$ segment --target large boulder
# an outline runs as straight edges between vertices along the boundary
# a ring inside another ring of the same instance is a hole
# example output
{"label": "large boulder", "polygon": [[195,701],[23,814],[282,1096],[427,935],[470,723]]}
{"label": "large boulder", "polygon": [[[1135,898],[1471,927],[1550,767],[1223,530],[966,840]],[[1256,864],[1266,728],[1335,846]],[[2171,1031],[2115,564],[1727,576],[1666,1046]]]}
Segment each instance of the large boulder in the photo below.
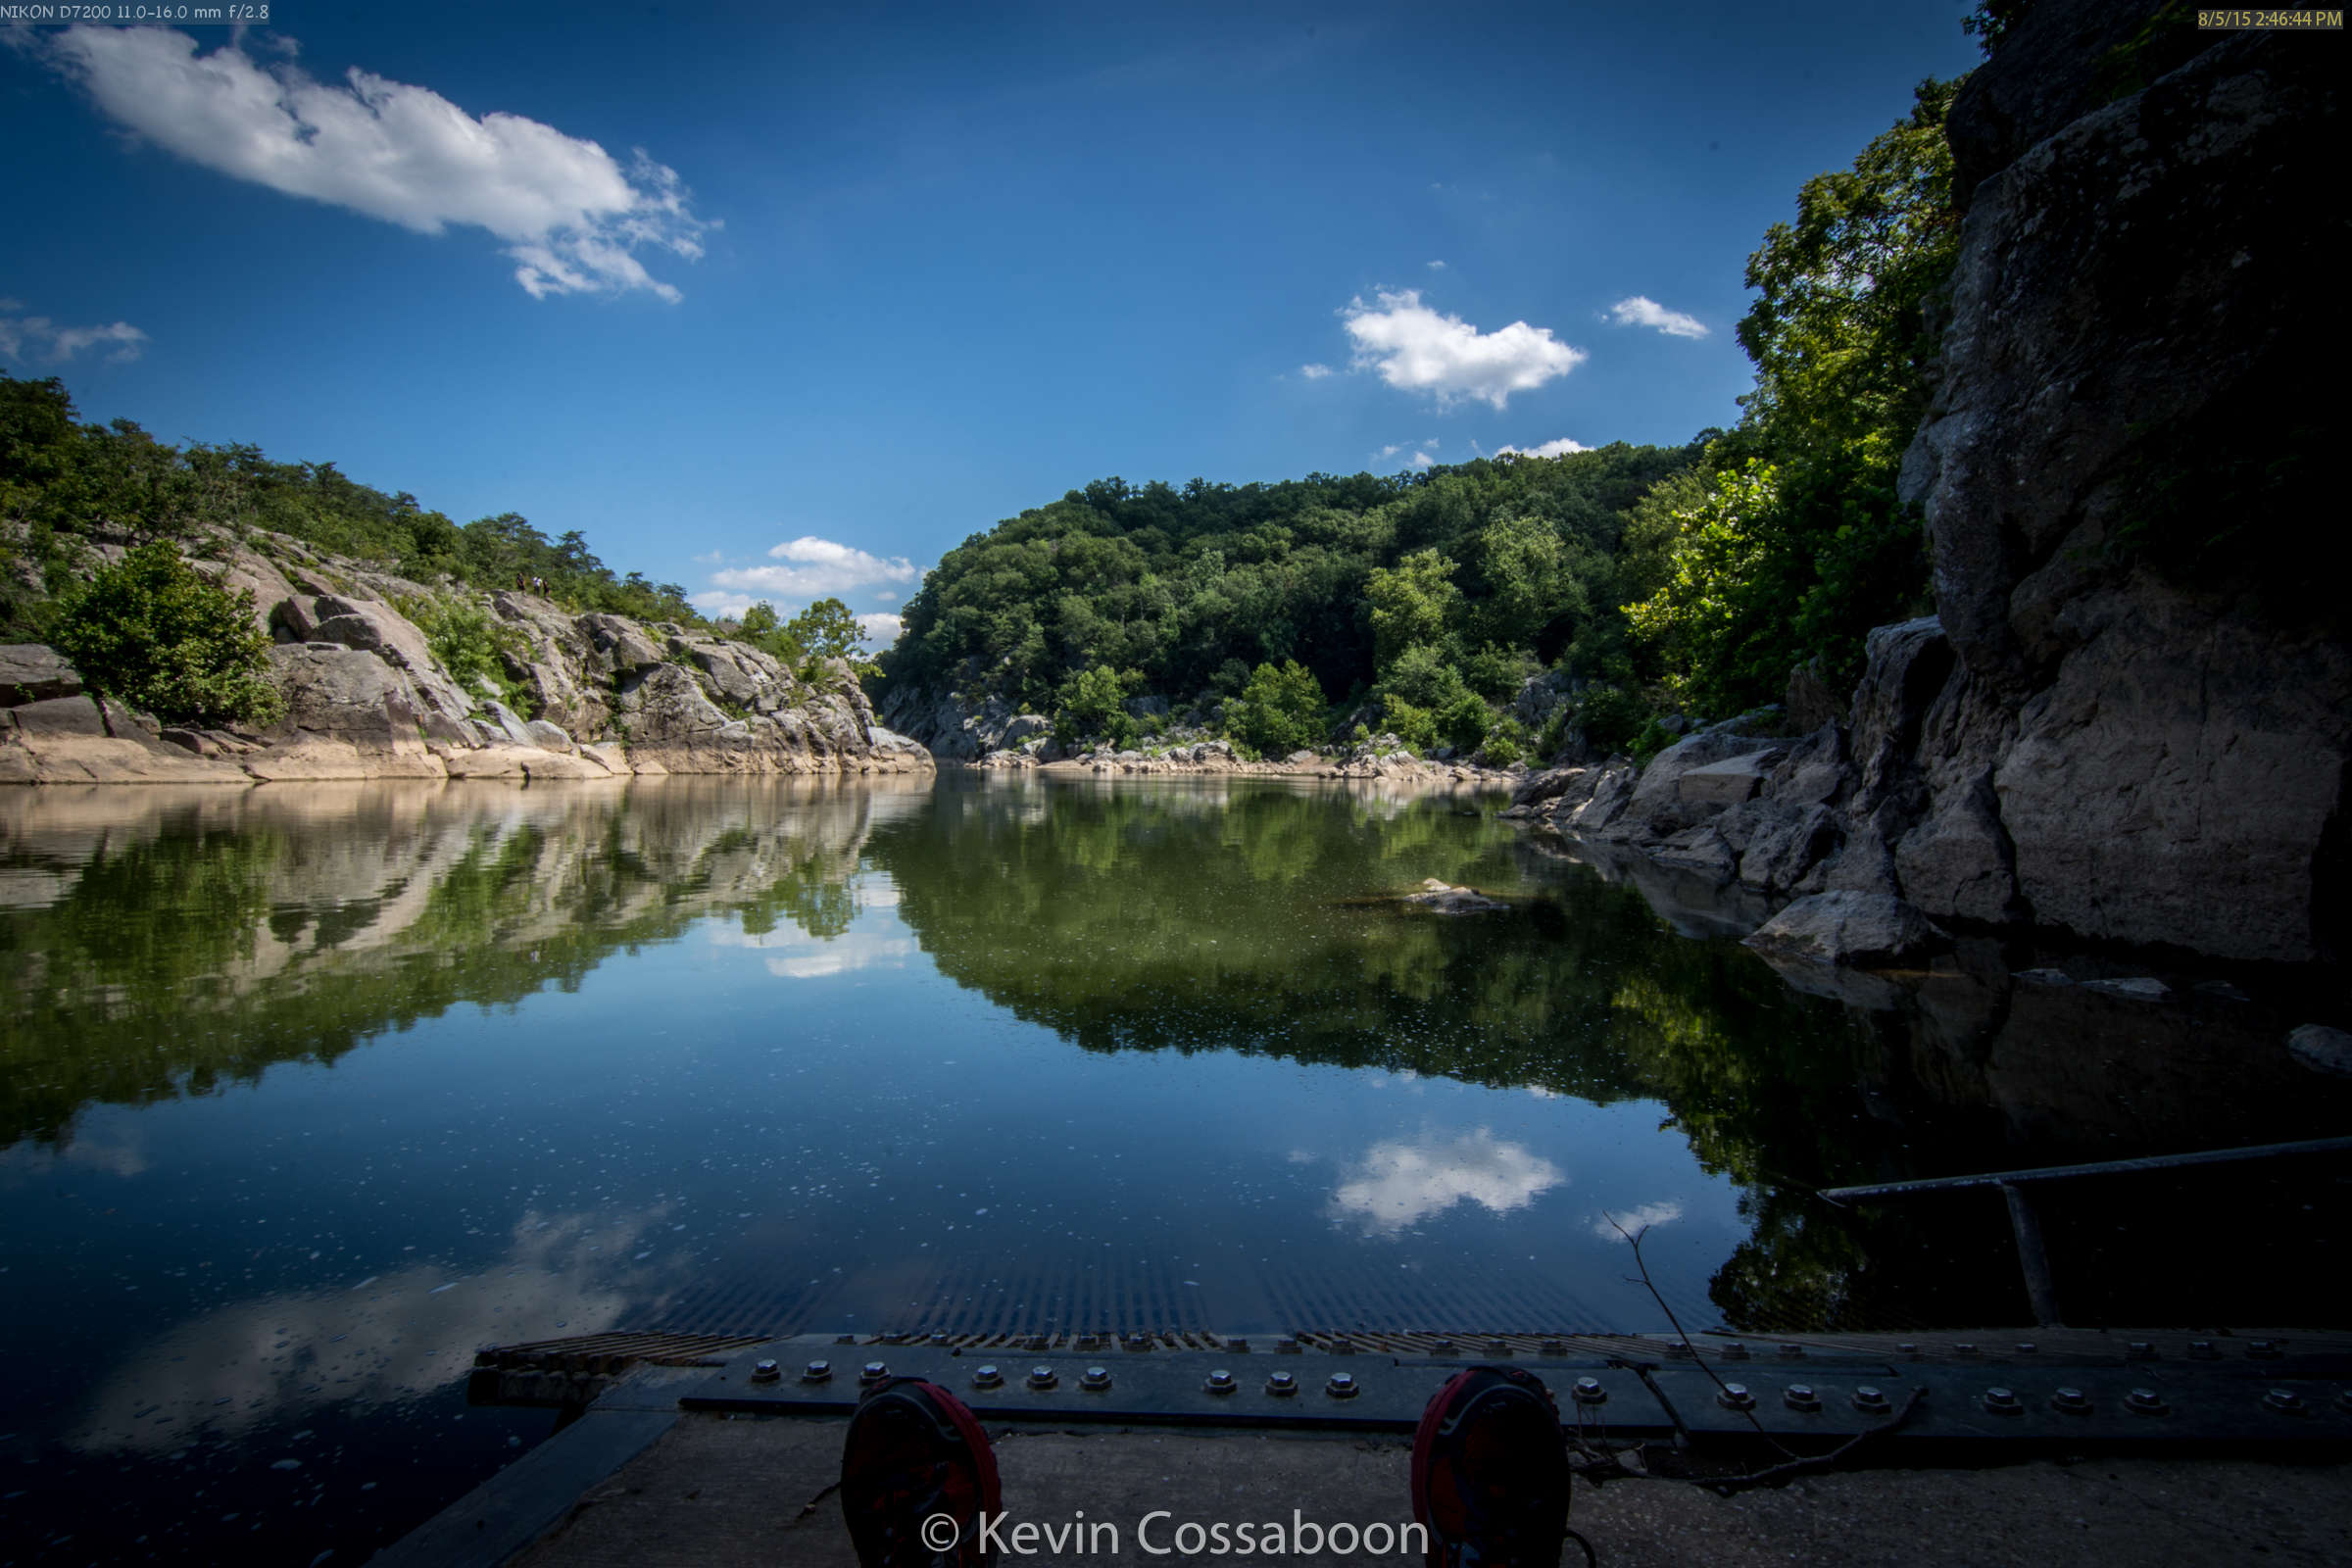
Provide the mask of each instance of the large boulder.
{"label": "large boulder", "polygon": [[1690,737],[1659,753],[1640,774],[1640,781],[1621,814],[1605,830],[1616,839],[1659,841],[1708,819],[1735,802],[1730,784],[1715,790],[1702,783],[1693,796],[1686,797],[1683,787],[1686,774],[1734,760],[1770,758],[1761,767],[1764,772],[1786,755],[1786,743],[1740,733],[1731,729],[1713,729]]}
{"label": "large boulder", "polygon": [[1878,968],[1894,967],[1913,961],[1949,944],[1944,934],[1918,909],[1890,896],[1828,891],[1799,899],[1785,907],[1745,939],[1746,945],[1776,958]]}
{"label": "large boulder", "polygon": [[358,742],[390,746],[402,740],[418,743],[418,707],[414,689],[404,673],[373,654],[331,642],[277,645],[269,651],[273,676],[286,704],[280,730],[305,730]]}
{"label": "large boulder", "polygon": [[11,708],[27,703],[77,696],[85,689],[75,666],[50,647],[38,644],[0,645],[0,708]]}
{"label": "large boulder", "polygon": [[309,634],[312,641],[335,644],[369,654],[404,673],[418,707],[454,718],[464,718],[472,705],[431,653],[423,632],[388,604],[326,594],[316,599],[317,627]]}

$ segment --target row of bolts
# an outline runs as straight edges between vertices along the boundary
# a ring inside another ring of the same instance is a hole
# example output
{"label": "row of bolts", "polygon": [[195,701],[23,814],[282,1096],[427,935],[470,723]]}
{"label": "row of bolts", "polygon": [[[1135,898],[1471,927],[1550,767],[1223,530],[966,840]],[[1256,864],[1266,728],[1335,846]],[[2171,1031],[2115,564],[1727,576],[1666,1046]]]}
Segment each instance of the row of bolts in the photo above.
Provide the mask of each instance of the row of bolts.
{"label": "row of bolts", "polygon": [[[2156,1390],[2139,1387],[2129,1392],[2124,1405],[2135,1415],[2168,1415],[2171,1406]],[[1889,1414],[1892,1406],[1882,1389],[1864,1384],[1853,1391],[1850,1403],[1861,1413],[1876,1415]],[[2051,1395],[2050,1406],[2065,1414],[2088,1414],[2094,1406],[2082,1389],[2062,1386]],[[2025,1407],[2013,1389],[1989,1387],[1981,1397],[1984,1408],[1994,1414],[2019,1414]],[[2307,1414],[2308,1406],[2297,1391],[2274,1387],[2262,1399],[2267,1407],[2284,1414]],[[1799,1412],[1818,1412],[1823,1406],[1813,1387],[1796,1383],[1784,1390],[1783,1403]],[[1755,1396],[1743,1384],[1726,1383],[1716,1397],[1726,1408],[1743,1411],[1755,1408]],[[1589,1376],[1576,1379],[1572,1395],[1580,1405],[1598,1405],[1608,1398],[1601,1381]],[[1353,1398],[1361,1388],[1351,1373],[1334,1371],[1325,1383],[1325,1395],[1338,1399]],[[1300,1385],[1294,1373],[1278,1370],[1268,1375],[1264,1392],[1276,1397],[1296,1396]],[[1240,1386],[1229,1369],[1213,1369],[1203,1381],[1203,1391],[1213,1395],[1232,1395]],[[1031,1391],[1044,1392],[1056,1388],[1059,1378],[1052,1365],[1033,1365],[1026,1380]],[[1105,1366],[1092,1365],[1081,1374],[1080,1387],[1091,1392],[1108,1391],[1113,1379]],[[1001,1388],[1004,1381],[999,1366],[984,1363],[975,1369],[972,1386],[983,1391]],[[800,1380],[805,1384],[823,1384],[833,1376],[829,1360],[808,1361]],[[872,1360],[859,1369],[860,1386],[872,1386],[889,1378],[887,1363]],[[776,1361],[764,1358],[754,1365],[753,1382],[778,1382],[781,1371]],[[2352,1388],[2337,1394],[2335,1405],[2352,1414]]]}

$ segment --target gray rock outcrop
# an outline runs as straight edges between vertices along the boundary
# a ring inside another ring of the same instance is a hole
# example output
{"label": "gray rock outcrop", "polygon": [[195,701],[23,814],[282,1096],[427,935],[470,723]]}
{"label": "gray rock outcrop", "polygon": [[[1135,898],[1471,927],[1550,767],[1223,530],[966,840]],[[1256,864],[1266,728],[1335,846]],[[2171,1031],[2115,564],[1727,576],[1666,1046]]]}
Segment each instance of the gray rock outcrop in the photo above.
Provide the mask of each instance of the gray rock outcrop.
{"label": "gray rock outcrop", "polygon": [[2111,0],[2043,0],[1959,94],[1948,127],[1968,207],[1928,415],[1903,464],[1901,493],[1925,509],[1937,615],[1874,630],[1851,700],[1833,704],[1805,669],[1791,673],[1787,710],[1799,743],[1704,731],[1661,754],[1630,786],[1620,763],[1530,793],[1531,813],[1565,831],[1641,848],[1690,872],[1775,893],[1843,894],[1903,904],[1937,921],[2286,963],[2344,957],[2352,939],[2352,645],[2341,611],[2294,580],[2309,570],[2273,535],[2296,521],[2265,513],[2267,475],[2311,464],[2343,400],[2331,363],[2344,337],[2345,299],[2329,279],[2345,226],[2328,161],[2337,136],[2336,78],[2319,53],[2284,35],[2146,28],[2146,8]]}
{"label": "gray rock outcrop", "polygon": [[[77,671],[51,649],[31,644],[0,648],[0,782],[274,781],[397,777],[597,779],[641,772],[816,773],[924,772],[932,759],[918,744],[877,726],[854,669],[837,660],[803,678],[760,650],[682,626],[646,627],[615,614],[569,614],[546,600],[503,592],[489,598],[507,685],[482,676],[470,693],[438,661],[424,632],[392,603],[421,604],[450,594],[368,570],[276,536],[262,536],[289,562],[285,572],[244,544],[221,544],[225,559],[196,563],[239,586],[278,584],[279,596],[255,612],[275,640],[267,657],[285,705],[282,716],[264,734],[165,726],[85,691]],[[521,712],[497,694],[520,689]]]}

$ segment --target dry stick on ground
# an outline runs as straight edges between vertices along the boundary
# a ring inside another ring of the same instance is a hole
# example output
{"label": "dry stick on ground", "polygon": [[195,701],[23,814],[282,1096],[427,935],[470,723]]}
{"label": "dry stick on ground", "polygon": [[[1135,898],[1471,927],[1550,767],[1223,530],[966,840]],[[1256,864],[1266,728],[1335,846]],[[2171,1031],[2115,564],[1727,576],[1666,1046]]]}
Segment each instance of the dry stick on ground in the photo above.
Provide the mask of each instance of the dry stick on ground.
{"label": "dry stick on ground", "polygon": [[1788,1459],[1796,1459],[1794,1453],[1770,1436],[1750,1407],[1742,1409],[1732,1402],[1729,1386],[1707,1363],[1651,1279],[1642,1254],[1642,1241],[1650,1227],[1644,1224],[1639,1232],[1629,1232],[1604,1209],[1603,1216],[1613,1228],[1628,1241],[1640,1272],[1639,1282],[1648,1290],[1696,1364],[1714,1381],[1723,1393],[1725,1407],[1740,1409],[1761,1437]]}
{"label": "dry stick on ground", "polygon": [[1821,1454],[1795,1458],[1740,1476],[1711,1479],[1702,1483],[1725,1494],[1755,1486],[1770,1485],[1807,1471],[1831,1468],[1861,1444],[1892,1432],[1903,1425],[1923,1401],[1928,1391],[1925,1386],[1914,1386],[1904,1403],[1889,1422],[1862,1431],[1836,1448]]}

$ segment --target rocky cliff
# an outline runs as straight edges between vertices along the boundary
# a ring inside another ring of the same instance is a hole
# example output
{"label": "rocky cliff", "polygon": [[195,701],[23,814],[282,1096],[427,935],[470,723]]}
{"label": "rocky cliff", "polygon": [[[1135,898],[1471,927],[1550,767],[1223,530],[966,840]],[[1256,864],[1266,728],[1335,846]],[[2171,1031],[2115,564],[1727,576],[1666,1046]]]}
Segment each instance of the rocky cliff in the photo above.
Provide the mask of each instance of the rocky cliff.
{"label": "rocky cliff", "polygon": [[[642,773],[826,774],[925,771],[933,764],[925,749],[879,726],[854,673],[843,661],[799,673],[755,647],[674,624],[644,625],[612,613],[573,614],[545,599],[514,591],[481,596],[407,581],[273,534],[214,541],[197,564],[252,596],[255,615],[275,640],[270,656],[286,713],[268,730],[172,728],[86,688],[74,668],[41,645],[0,647],[0,783],[224,782],[371,778],[603,778]],[[444,612],[462,601],[489,614],[506,682],[460,683],[406,611]]]}
{"label": "rocky cliff", "polygon": [[1923,507],[1935,564],[1936,617],[1874,632],[1865,678],[1846,710],[1800,740],[1736,724],[1680,743],[1641,772],[1624,762],[1531,780],[1521,805],[1578,833],[1632,842],[1707,878],[1777,895],[1847,891],[1899,899],[1948,926],[2045,930],[2094,942],[2172,947],[2231,960],[2341,960],[2347,946],[2347,785],[2352,782],[2352,654],[2335,601],[2314,591],[2318,430],[2337,423],[2345,302],[2329,267],[2347,237],[2341,185],[2328,167],[2339,128],[2331,48],[2299,34],[2207,33],[2113,0],[2047,0],[2012,32],[1955,102],[1949,128],[1968,205],[1930,411],[1903,465],[1903,494]]}

